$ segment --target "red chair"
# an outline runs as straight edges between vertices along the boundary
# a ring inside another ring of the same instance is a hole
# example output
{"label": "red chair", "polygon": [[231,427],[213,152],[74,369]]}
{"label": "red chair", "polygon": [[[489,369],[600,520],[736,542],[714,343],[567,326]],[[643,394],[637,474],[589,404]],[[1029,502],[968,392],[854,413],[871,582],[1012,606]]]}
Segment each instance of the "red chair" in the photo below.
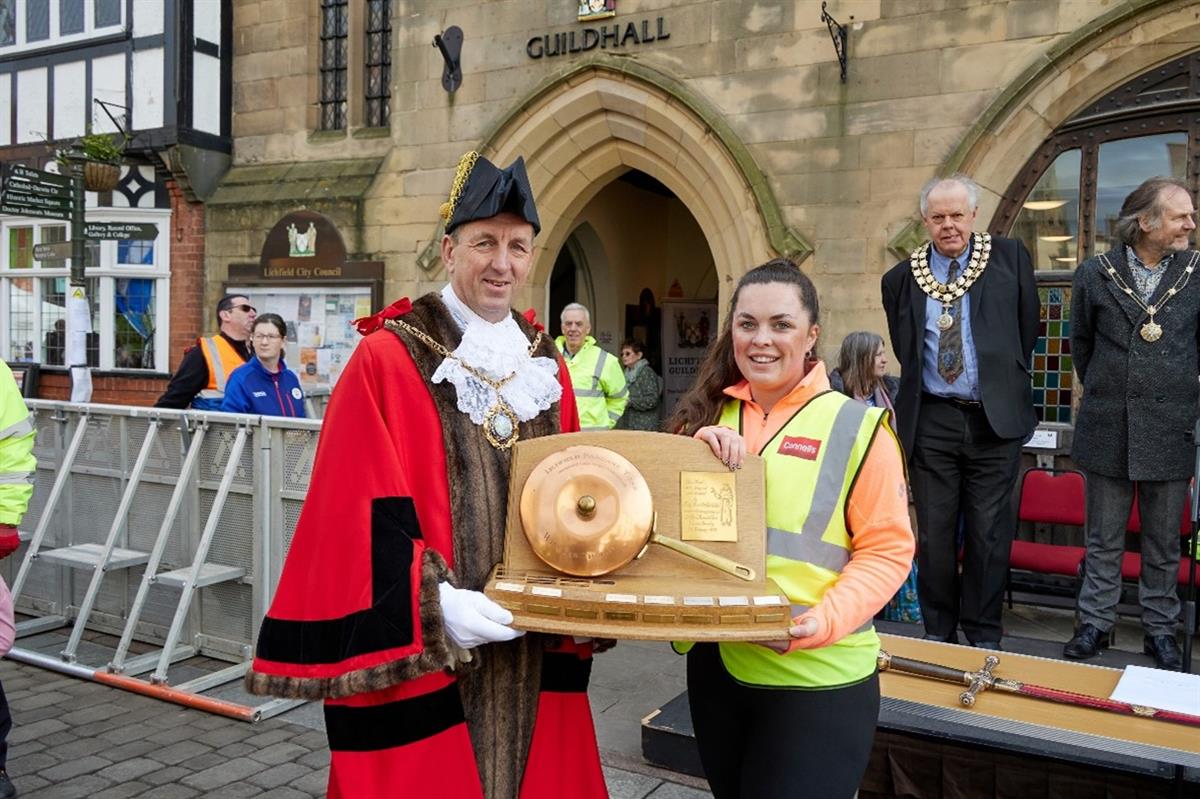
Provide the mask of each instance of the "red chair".
{"label": "red chair", "polygon": [[[1086,477],[1079,470],[1059,470],[1033,467],[1021,477],[1018,522],[1067,525],[1086,529]],[[1010,553],[1008,597],[1009,608],[1012,604],[1011,574],[1013,569],[1044,574],[1062,575],[1078,579],[1085,551],[1081,546],[1048,544],[1014,539]]]}
{"label": "red chair", "polygon": [[[1181,547],[1181,555],[1178,576],[1178,585],[1187,586],[1190,572],[1190,559],[1187,551],[1190,544],[1191,528],[1190,512],[1191,508],[1191,500],[1190,495],[1181,515],[1180,534],[1183,539]],[[1139,552],[1125,552],[1122,559],[1121,574],[1123,580],[1137,582],[1140,577],[1141,560]],[[1127,532],[1141,534],[1140,512],[1136,492],[1127,525]],[[1200,570],[1198,570],[1198,581],[1200,581]]]}

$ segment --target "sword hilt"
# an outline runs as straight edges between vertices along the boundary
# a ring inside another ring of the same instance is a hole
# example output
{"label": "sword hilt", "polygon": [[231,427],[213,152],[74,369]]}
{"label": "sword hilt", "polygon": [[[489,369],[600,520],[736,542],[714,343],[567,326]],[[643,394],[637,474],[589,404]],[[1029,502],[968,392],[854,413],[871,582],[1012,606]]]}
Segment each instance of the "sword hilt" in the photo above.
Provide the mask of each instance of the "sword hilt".
{"label": "sword hilt", "polygon": [[968,688],[960,694],[959,699],[964,706],[973,707],[977,694],[993,686],[995,681],[993,670],[999,662],[999,657],[989,655],[985,659],[982,669],[976,672],[969,672],[965,675],[969,680]]}

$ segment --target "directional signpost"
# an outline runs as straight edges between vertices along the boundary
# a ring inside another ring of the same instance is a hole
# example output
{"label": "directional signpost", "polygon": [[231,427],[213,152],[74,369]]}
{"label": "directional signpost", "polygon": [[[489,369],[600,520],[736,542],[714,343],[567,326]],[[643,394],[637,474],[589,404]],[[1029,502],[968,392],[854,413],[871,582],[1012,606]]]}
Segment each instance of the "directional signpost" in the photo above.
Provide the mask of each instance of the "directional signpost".
{"label": "directional signpost", "polygon": [[84,222],[84,237],[88,239],[117,240],[155,240],[158,234],[157,225],[152,223],[107,222]]}
{"label": "directional signpost", "polygon": [[33,248],[33,258],[38,261],[57,260],[64,260],[70,258],[72,254],[72,241],[62,241],[60,242],[35,244]]}
{"label": "directional signpost", "polygon": [[3,164],[3,184],[0,188],[0,214],[63,220],[71,223],[70,241],[36,244],[33,256],[39,261],[71,259],[70,289],[67,296],[67,338],[66,359],[72,378],[71,401],[88,402],[91,396],[91,375],[86,363],[86,337],[90,330],[90,312],[84,284],[84,245],[86,240],[154,240],[158,234],[157,224],[149,223],[123,222],[85,222],[82,171],[86,158],[77,147],[60,153],[60,160],[69,164],[74,177],[61,175],[16,164]]}
{"label": "directional signpost", "polygon": [[49,218],[70,221],[72,217],[72,187],[70,178],[45,171],[33,169],[16,164],[6,164],[3,171],[4,179],[3,187],[0,191],[0,213],[31,217]]}

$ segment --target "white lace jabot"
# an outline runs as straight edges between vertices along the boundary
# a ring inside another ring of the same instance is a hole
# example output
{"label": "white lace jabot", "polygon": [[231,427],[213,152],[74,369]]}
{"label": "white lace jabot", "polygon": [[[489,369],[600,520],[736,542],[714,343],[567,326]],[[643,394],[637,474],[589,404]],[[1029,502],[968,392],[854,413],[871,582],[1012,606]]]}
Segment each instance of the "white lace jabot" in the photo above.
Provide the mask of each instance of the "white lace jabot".
{"label": "white lace jabot", "polygon": [[558,380],[558,367],[556,361],[547,357],[529,357],[530,343],[510,313],[500,323],[491,323],[476,314],[457,297],[448,283],[441,291],[441,297],[463,334],[461,342],[450,358],[445,358],[432,376],[433,383],[450,382],[456,389],[458,410],[467,414],[476,425],[483,425],[487,410],[495,404],[495,390],[472,375],[461,364],[465,363],[498,381],[515,374],[501,389],[501,397],[513,410],[520,421],[529,421],[561,398],[562,387]]}

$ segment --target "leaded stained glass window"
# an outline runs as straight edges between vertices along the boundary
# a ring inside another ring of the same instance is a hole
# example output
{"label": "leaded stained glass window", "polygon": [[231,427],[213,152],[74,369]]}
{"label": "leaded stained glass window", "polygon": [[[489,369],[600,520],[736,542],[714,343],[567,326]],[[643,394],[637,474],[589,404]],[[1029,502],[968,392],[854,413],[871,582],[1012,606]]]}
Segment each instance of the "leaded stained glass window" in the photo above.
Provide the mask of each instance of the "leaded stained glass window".
{"label": "leaded stained glass window", "polygon": [[347,127],[347,56],[348,34],[348,0],[321,0],[321,21],[320,44],[321,58],[319,71],[320,89],[320,129],[325,130],[341,130]]}
{"label": "leaded stained glass window", "polygon": [[390,108],[390,42],[391,38],[390,11],[391,0],[368,0],[366,11],[365,73],[365,125],[369,127],[385,127],[389,124]]}
{"label": "leaded stained glass window", "polygon": [[1033,389],[1038,416],[1042,422],[1073,422],[1074,377],[1070,349],[1070,287],[1074,268],[1085,259],[1109,249],[1112,224],[1125,197],[1144,180],[1159,174],[1185,179],[1195,192],[1200,185],[1200,153],[1194,152],[1200,136],[1200,53],[1199,49],[1135,77],[1074,114],[1045,141],[1010,186],[988,228],[994,233],[1022,239],[1033,256],[1041,305],[1041,329],[1032,364]]}
{"label": "leaded stained glass window", "polygon": [[1041,301],[1039,338],[1034,350],[1033,377],[1034,406],[1040,422],[1056,422],[1069,423],[1072,419],[1072,393],[1074,380],[1070,344],[1070,287],[1041,287],[1038,292]]}

